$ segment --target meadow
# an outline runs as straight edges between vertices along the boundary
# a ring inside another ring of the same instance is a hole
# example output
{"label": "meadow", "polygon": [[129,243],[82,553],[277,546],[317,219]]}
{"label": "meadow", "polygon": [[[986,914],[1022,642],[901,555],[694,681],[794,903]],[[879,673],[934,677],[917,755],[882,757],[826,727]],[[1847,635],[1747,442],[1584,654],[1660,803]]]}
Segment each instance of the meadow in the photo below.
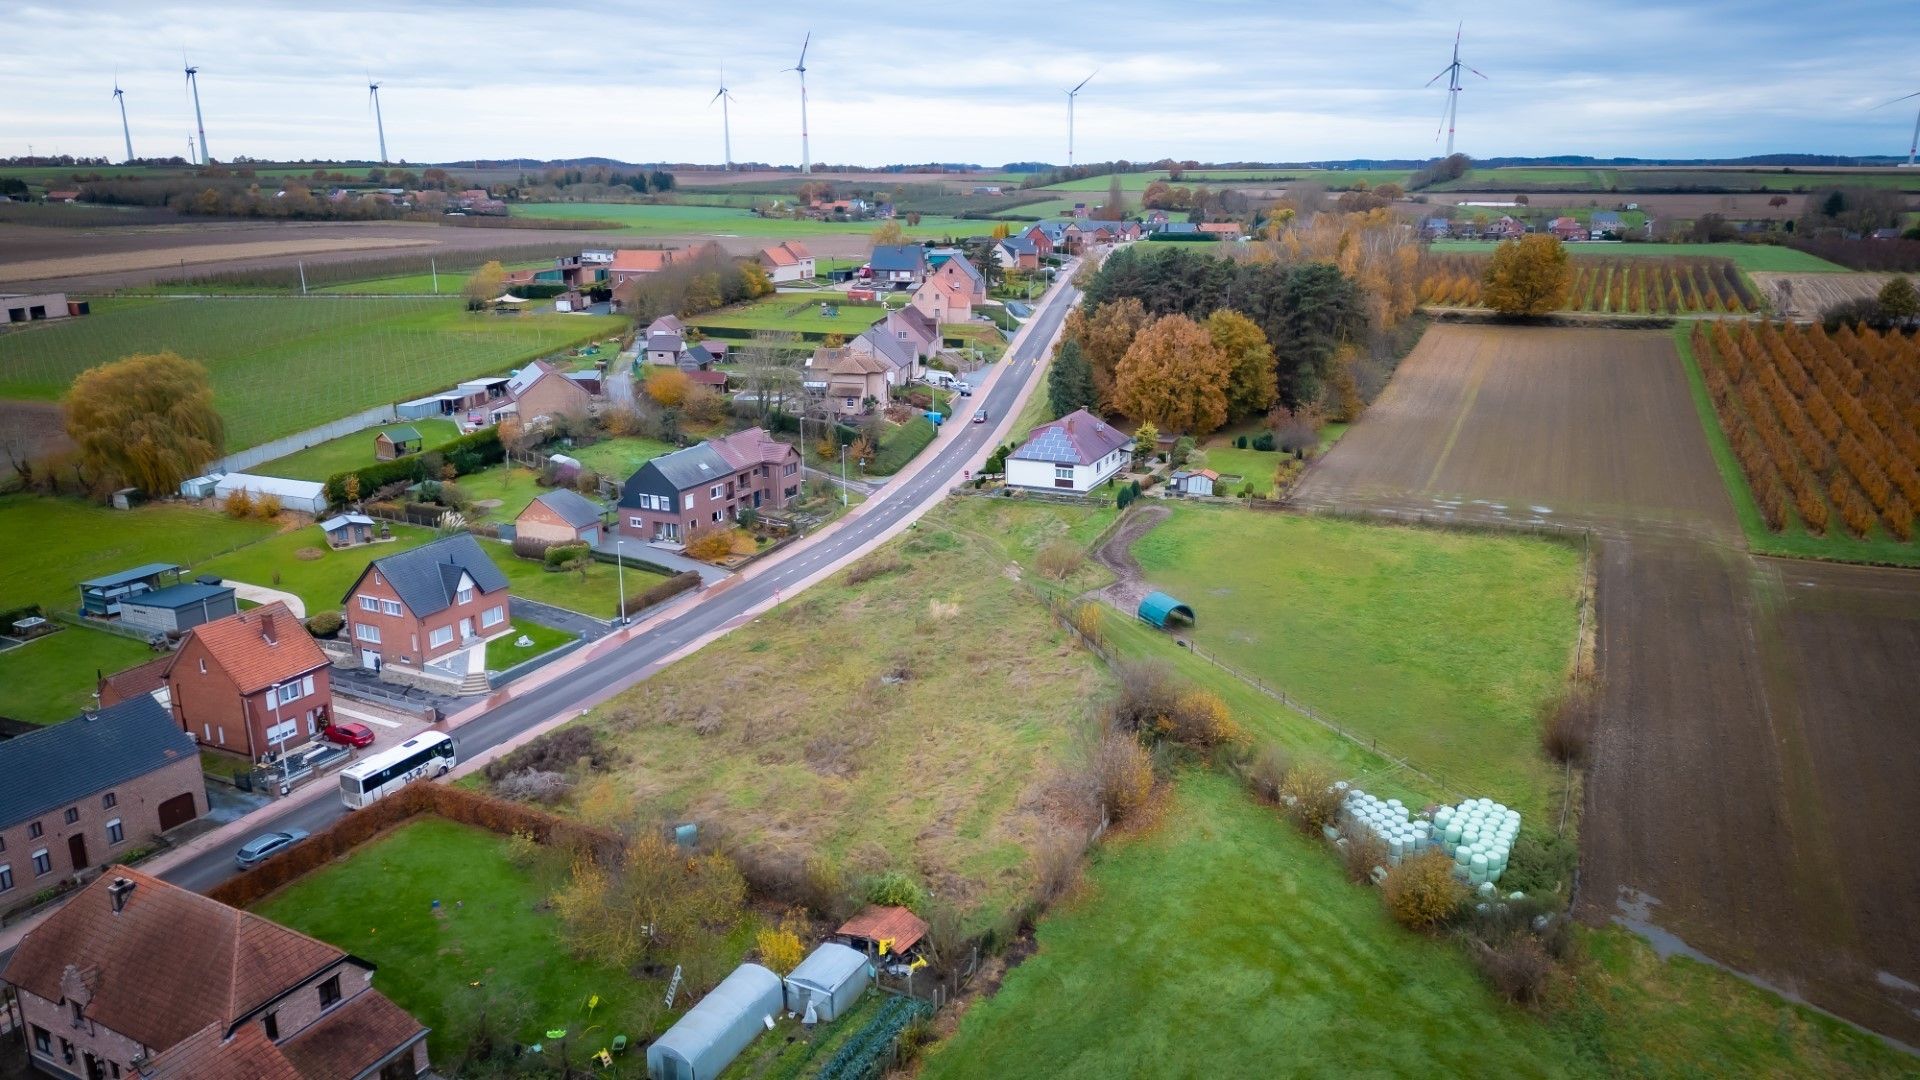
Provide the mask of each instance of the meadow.
{"label": "meadow", "polygon": [[422,394],[467,378],[497,373],[550,352],[619,331],[624,321],[616,317],[468,313],[457,299],[386,299],[329,297],[192,300],[97,300],[92,316],[0,336],[0,397],[57,401],[81,370],[134,353],[171,350],[209,367],[217,405],[227,423],[227,448],[245,448],[325,422],[357,410]]}
{"label": "meadow", "polygon": [[375,440],[378,434],[410,426],[422,437],[422,452],[430,452],[459,436],[459,428],[452,420],[433,418],[371,428],[324,442],[254,467],[250,470],[256,474],[314,481],[324,481],[339,473],[356,469],[375,463]]}
{"label": "meadow", "polygon": [[0,652],[0,716],[40,724],[57,723],[78,716],[83,709],[93,706],[97,676],[130,668],[157,656],[143,641],[97,629],[69,626],[57,633],[31,641],[24,646]]}
{"label": "meadow", "polygon": [[[1845,268],[1793,248],[1777,245],[1733,243],[1676,243],[1672,244],[1594,243],[1572,243],[1564,246],[1576,258],[1607,257],[1671,258],[1693,256],[1730,258],[1741,270],[1754,271],[1807,272],[1846,272]],[[1434,242],[1430,249],[1436,254],[1461,253],[1491,253],[1498,245],[1493,241],[1444,240]]]}
{"label": "meadow", "polygon": [[[881,222],[831,222],[758,217],[749,210],[723,207],[662,204],[545,203],[512,205],[512,216],[525,219],[596,220],[619,222],[625,233],[643,235],[738,237],[777,239],[871,233]],[[925,215],[917,226],[900,219],[898,223],[907,237],[922,239],[972,235],[983,231],[983,222]]]}

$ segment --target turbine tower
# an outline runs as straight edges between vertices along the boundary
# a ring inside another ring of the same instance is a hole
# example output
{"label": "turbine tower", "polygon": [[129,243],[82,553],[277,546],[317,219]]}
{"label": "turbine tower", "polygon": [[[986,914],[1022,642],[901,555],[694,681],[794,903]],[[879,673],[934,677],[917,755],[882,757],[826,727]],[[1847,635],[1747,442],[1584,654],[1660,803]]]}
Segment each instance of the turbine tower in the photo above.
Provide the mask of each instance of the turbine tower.
{"label": "turbine tower", "polygon": [[113,92],[113,96],[119,107],[122,119],[127,159],[128,164],[132,164],[134,158],[124,100],[124,91],[118,85],[116,76]]}
{"label": "turbine tower", "polygon": [[[732,171],[733,165],[731,154],[729,103],[734,100],[725,84],[724,67],[722,67],[719,89],[713,99],[710,99],[709,108],[714,101],[721,102],[723,110],[723,142],[725,158],[725,171]],[[804,132],[804,103],[803,106],[803,154],[805,137]]]}
{"label": "turbine tower", "polygon": [[1483,79],[1488,77],[1460,60],[1461,25],[1457,28],[1451,63],[1425,84],[1429,87],[1445,76],[1449,81],[1447,106],[1443,114],[1443,123],[1446,133],[1446,156],[1451,157],[1454,151],[1454,141],[1458,94],[1463,90],[1461,70],[1469,71]]}
{"label": "turbine tower", "polygon": [[[1917,112],[1913,136],[1910,143],[1909,156],[1905,166],[1910,167],[1916,167],[1916,153],[1920,151],[1920,112]],[[1915,98],[1920,96],[1920,92],[1914,92],[1885,102],[1875,108],[1880,108]]]}
{"label": "turbine tower", "polygon": [[204,124],[198,92],[197,74],[198,68],[188,63],[185,67],[185,79],[193,97],[198,135],[198,147],[199,165],[209,164],[211,160],[204,131]]}
{"label": "turbine tower", "polygon": [[1067,92],[1069,111],[1068,149],[1067,162],[1069,169],[1073,167],[1074,151],[1074,121],[1075,101],[1080,90],[1097,74],[1097,70]]}
{"label": "turbine tower", "polygon": [[811,174],[811,168],[806,106],[807,107],[805,54],[810,43],[810,30],[803,41],[803,48],[796,66],[785,70],[797,72],[799,74],[802,130],[802,157],[801,170],[802,174]]}
{"label": "turbine tower", "polygon": [[384,129],[378,94],[380,88],[380,84],[369,79],[370,104],[375,117],[379,143],[380,161],[382,165],[388,164],[388,156],[384,138]]}

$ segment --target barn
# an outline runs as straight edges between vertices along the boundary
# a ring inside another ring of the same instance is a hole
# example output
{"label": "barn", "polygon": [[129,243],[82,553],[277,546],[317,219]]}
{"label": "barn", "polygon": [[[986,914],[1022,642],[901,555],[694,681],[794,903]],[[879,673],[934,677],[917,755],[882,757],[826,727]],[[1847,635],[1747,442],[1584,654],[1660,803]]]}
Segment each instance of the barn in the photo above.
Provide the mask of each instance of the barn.
{"label": "barn", "polygon": [[769,969],[754,963],[740,965],[647,1049],[647,1071],[652,1080],[714,1080],[784,1008],[783,981]]}
{"label": "barn", "polygon": [[785,979],[785,1000],[788,1011],[804,1015],[810,1001],[820,1022],[828,1022],[853,1009],[866,989],[869,979],[869,962],[862,953],[845,945],[827,941],[818,947]]}

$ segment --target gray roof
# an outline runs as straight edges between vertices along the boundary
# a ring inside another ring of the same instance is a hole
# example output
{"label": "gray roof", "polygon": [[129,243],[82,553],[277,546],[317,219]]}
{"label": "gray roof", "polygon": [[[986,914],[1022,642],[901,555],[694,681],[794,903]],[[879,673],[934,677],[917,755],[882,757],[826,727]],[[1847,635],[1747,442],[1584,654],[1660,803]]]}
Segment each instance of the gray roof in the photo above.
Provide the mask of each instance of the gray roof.
{"label": "gray roof", "polygon": [[182,568],[176,564],[164,563],[150,563],[113,574],[80,582],[81,587],[107,588],[144,580],[169,572],[179,572]]}
{"label": "gray roof", "polygon": [[196,758],[195,743],[151,695],[141,694],[93,714],[57,724],[0,743],[0,827],[8,826],[66,806],[95,793],[129,781],[178,760]]}
{"label": "gray roof", "polygon": [[230,587],[187,582],[125,598],[121,602],[123,606],[133,606],[151,608],[178,609],[223,595],[230,596],[236,591]]}
{"label": "gray roof", "polygon": [[540,496],[535,500],[556,513],[571,526],[578,528],[599,524],[602,519],[601,507],[570,489],[556,489]]}
{"label": "gray roof", "polygon": [[956,263],[963,272],[975,283],[983,288],[985,287],[985,280],[979,271],[964,254],[956,254],[949,261]]}
{"label": "gray roof", "polygon": [[818,989],[830,996],[848,981],[860,974],[869,962],[866,955],[845,945],[833,942],[827,942],[820,945],[787,976],[787,981],[811,989]]}
{"label": "gray roof", "polygon": [[[375,560],[368,567],[378,571],[400,596],[415,617],[425,617],[444,610],[455,602],[458,583],[464,571],[484,593],[508,588],[508,580],[471,534],[463,532],[449,536],[414,549]],[[351,588],[342,601],[352,596]]]}
{"label": "gray roof", "polygon": [[1132,442],[1130,437],[1081,408],[1060,419],[1034,429],[1028,441],[1010,455],[1012,459],[1063,464],[1091,465]]}
{"label": "gray roof", "polygon": [[320,523],[320,527],[326,532],[331,532],[350,524],[357,524],[370,526],[374,525],[374,519],[367,515],[356,513],[347,513],[332,517]]}
{"label": "gray roof", "polygon": [[383,432],[392,442],[397,443],[408,441],[421,441],[422,437],[417,429],[411,426],[401,426],[389,429]]}
{"label": "gray roof", "polygon": [[871,269],[878,271],[899,271],[922,270],[926,266],[925,249],[919,245],[882,245],[874,247],[869,262]]}
{"label": "gray roof", "polygon": [[915,363],[916,353],[912,345],[877,327],[871,327],[856,338],[868,342],[872,354],[899,369],[911,369]]}
{"label": "gray roof", "polygon": [[659,351],[680,352],[684,347],[684,339],[679,333],[664,332],[649,333],[647,338],[646,351]]}
{"label": "gray roof", "polygon": [[711,446],[701,443],[652,460],[646,464],[653,467],[675,488],[681,491],[727,478],[734,470]]}
{"label": "gray roof", "polygon": [[1037,247],[1024,235],[1004,239],[1000,242],[1002,248],[1012,255],[1037,254]]}

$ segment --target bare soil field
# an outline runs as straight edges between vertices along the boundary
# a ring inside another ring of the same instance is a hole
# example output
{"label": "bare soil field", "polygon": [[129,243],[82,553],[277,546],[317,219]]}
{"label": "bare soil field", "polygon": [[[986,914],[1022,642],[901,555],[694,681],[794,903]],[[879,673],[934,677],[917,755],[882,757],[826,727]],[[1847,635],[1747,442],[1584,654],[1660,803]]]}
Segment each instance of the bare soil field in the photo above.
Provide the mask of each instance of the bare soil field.
{"label": "bare soil field", "polygon": [[697,187],[729,186],[739,184],[786,183],[796,189],[803,183],[810,181],[884,185],[890,187],[897,185],[938,183],[953,184],[1007,183],[1000,180],[989,181],[963,174],[949,173],[847,172],[822,172],[804,176],[792,171],[769,170],[754,171],[672,170],[677,185]]}
{"label": "bare soil field", "polygon": [[[65,432],[60,408],[58,403],[39,401],[0,400],[0,458],[10,454],[21,460],[38,460],[70,450],[73,444]],[[8,465],[7,461],[0,461],[0,466]]]}
{"label": "bare soil field", "polygon": [[172,269],[184,266],[283,256],[303,256],[421,246],[423,239],[370,237],[343,239],[312,237],[232,243],[215,243],[159,249],[132,250],[108,254],[80,255],[0,264],[0,282],[43,280],[58,274],[83,276],[162,268]]}
{"label": "bare soil field", "polygon": [[1886,282],[1896,275],[1888,273],[1792,273],[1757,271],[1748,274],[1776,314],[1792,319],[1817,319],[1825,308],[1850,300],[1876,297]]}
{"label": "bare soil field", "polygon": [[1654,331],[1438,325],[1429,330],[1364,417],[1304,479],[1294,501],[1303,506],[1387,511],[1398,515],[1531,526],[1633,527],[1711,536],[1738,536],[1738,525],[1707,450],[1670,335]]}

